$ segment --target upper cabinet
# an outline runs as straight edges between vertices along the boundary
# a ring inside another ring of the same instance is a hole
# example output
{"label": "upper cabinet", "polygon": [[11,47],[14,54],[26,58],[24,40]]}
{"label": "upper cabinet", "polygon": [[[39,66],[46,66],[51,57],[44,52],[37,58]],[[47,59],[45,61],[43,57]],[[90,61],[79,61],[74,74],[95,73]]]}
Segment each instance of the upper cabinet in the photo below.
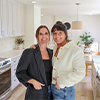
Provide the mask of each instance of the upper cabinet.
{"label": "upper cabinet", "polygon": [[13,19],[12,13],[13,9],[12,8],[12,4],[13,4],[11,0],[9,0],[8,5],[8,35],[11,36],[12,36],[12,17]]}
{"label": "upper cabinet", "polygon": [[1,0],[0,2],[0,38],[1,36]]}
{"label": "upper cabinet", "polygon": [[21,5],[21,34],[24,35],[25,33],[25,5]]}
{"label": "upper cabinet", "polygon": [[18,27],[18,34],[24,35],[25,34],[24,29],[25,31],[24,25],[25,27],[25,6],[19,3],[18,4],[18,23],[17,21]]}
{"label": "upper cabinet", "polygon": [[8,35],[7,32],[8,18],[8,10],[7,12],[8,6],[8,0],[1,0],[1,35],[3,36],[7,36]]}
{"label": "upper cabinet", "polygon": [[18,33],[18,25],[17,24],[18,20],[18,16],[17,18],[18,14],[18,3],[14,1],[13,0],[13,4],[12,7],[13,5],[12,10],[13,10],[12,13],[13,19],[12,17],[13,21],[12,19],[13,27],[12,34],[15,35],[19,34]]}
{"label": "upper cabinet", "polygon": [[20,3],[15,1],[16,0],[0,0],[0,38],[5,37],[20,36],[24,35],[24,29],[25,23],[24,25],[25,21],[25,7],[24,5]]}

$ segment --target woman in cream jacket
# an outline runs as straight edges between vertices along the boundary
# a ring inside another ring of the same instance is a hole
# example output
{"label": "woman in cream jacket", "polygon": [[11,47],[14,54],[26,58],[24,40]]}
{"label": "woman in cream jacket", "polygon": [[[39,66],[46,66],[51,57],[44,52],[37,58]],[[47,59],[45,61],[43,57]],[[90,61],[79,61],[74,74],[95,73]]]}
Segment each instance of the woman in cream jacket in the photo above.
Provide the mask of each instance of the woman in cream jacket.
{"label": "woman in cream jacket", "polygon": [[74,42],[67,39],[67,29],[65,25],[61,23],[56,23],[52,28],[51,32],[53,33],[53,38],[57,45],[54,47],[53,52],[53,56],[52,61],[53,67],[52,84],[52,86],[51,87],[54,100],[75,100],[76,96],[76,90],[74,85],[81,81],[84,78],[85,74],[85,67],[84,54],[81,48],[77,46]]}

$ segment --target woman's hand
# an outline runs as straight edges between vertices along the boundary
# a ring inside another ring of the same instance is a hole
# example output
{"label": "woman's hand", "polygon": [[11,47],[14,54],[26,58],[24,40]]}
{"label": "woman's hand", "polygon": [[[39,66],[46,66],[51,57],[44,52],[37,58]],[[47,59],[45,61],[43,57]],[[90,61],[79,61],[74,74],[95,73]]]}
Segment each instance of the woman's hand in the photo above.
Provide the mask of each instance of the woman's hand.
{"label": "woman's hand", "polygon": [[30,47],[31,48],[36,49],[35,45],[37,44],[35,44]]}
{"label": "woman's hand", "polygon": [[[59,85],[58,85],[56,81],[55,87],[58,89],[60,89]],[[57,81],[57,79],[53,77],[53,80]]]}
{"label": "woman's hand", "polygon": [[41,90],[43,85],[44,86],[46,85],[41,83],[40,82],[33,79],[31,79],[27,82],[30,83],[34,86],[34,88],[37,90]]}
{"label": "woman's hand", "polygon": [[60,89],[59,85],[58,85],[56,81],[55,87],[58,89]]}

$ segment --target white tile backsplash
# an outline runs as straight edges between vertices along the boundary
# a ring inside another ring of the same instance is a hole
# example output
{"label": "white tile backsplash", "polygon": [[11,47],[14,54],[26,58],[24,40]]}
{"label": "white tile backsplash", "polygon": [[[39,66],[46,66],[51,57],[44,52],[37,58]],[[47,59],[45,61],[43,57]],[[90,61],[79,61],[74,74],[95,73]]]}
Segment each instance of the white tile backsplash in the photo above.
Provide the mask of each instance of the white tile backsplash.
{"label": "white tile backsplash", "polygon": [[0,39],[0,53],[11,50],[15,47],[15,38],[2,38],[4,39]]}

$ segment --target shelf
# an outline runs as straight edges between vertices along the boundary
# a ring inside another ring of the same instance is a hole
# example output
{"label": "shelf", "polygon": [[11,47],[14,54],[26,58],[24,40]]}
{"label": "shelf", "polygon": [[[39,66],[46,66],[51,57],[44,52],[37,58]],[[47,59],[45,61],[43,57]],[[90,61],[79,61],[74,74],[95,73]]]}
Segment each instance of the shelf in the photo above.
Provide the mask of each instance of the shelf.
{"label": "shelf", "polygon": [[0,39],[13,37],[17,37],[26,36],[24,35],[13,35],[9,36],[4,36],[0,37]]}

